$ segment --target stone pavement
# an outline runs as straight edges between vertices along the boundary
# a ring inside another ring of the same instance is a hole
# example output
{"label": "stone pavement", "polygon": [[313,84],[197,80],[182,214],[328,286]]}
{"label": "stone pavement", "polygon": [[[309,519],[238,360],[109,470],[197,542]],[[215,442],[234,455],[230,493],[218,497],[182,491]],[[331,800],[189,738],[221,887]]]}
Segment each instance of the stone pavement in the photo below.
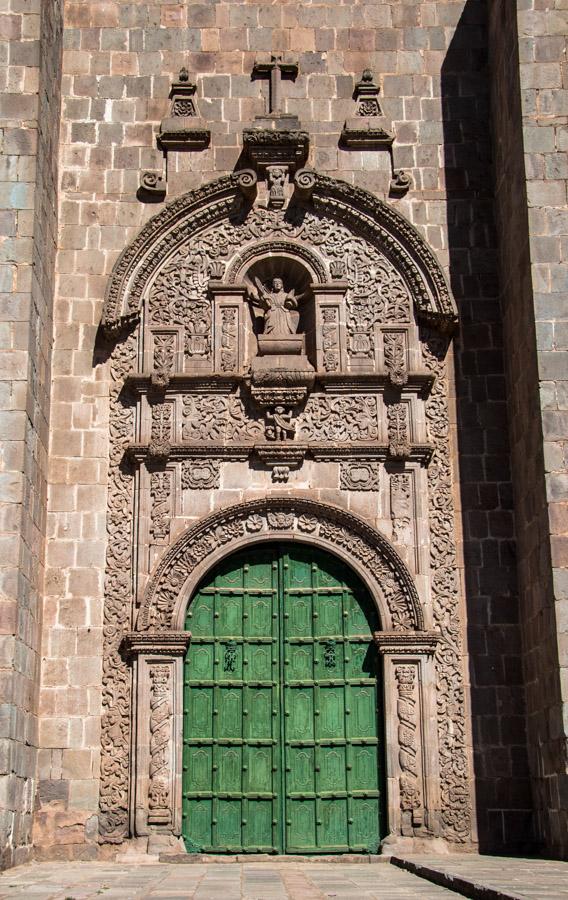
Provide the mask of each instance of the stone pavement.
{"label": "stone pavement", "polygon": [[24,897],[29,900],[182,900],[306,900],[359,900],[417,898],[424,900],[449,899],[460,895],[481,900],[568,900],[568,863],[538,859],[520,859],[472,855],[393,857],[390,865],[387,858],[375,864],[323,863],[319,860],[309,863],[268,861],[256,863],[198,863],[190,865],[169,863],[63,862],[37,863],[11,869],[0,875],[0,899]]}
{"label": "stone pavement", "polygon": [[452,898],[455,894],[385,862],[376,864],[280,864],[270,862],[226,865],[213,863],[192,865],[160,864],[141,865],[93,862],[73,863],[52,862],[27,865],[11,869],[0,876],[0,899],[24,897],[28,900],[136,900],[155,898],[161,900],[179,900],[189,898],[196,900],[327,900],[332,897],[341,900],[357,900],[419,898],[423,900],[442,900]]}
{"label": "stone pavement", "polygon": [[392,863],[425,878],[449,888],[467,897],[485,900],[558,900],[568,900],[568,862],[530,858],[513,858],[466,854],[441,856],[416,856],[392,857]]}

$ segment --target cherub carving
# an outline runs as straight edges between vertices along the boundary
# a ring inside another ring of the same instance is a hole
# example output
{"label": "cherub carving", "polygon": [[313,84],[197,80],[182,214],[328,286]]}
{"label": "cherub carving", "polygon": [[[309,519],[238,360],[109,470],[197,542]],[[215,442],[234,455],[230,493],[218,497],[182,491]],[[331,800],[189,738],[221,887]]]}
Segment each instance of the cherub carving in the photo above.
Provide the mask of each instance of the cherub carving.
{"label": "cherub carving", "polygon": [[267,287],[255,276],[256,289],[251,287],[249,291],[249,299],[253,306],[264,310],[264,334],[276,337],[287,337],[297,333],[297,317],[293,316],[291,311],[298,309],[298,302],[301,298],[295,294],[294,289],[286,292],[282,279],[278,277],[273,277],[271,290]]}

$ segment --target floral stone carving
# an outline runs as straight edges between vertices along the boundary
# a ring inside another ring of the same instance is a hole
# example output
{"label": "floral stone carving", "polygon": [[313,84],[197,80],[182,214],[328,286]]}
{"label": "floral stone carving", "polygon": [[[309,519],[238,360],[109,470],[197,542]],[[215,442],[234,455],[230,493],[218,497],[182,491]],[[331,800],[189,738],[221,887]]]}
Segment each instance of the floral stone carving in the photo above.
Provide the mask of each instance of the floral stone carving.
{"label": "floral stone carving", "polygon": [[357,517],[338,508],[299,498],[272,497],[235,506],[218,512],[202,520],[185,534],[165,555],[147,588],[140,611],[138,623],[139,629],[165,630],[171,627],[173,615],[181,587],[196,567],[208,558],[218,558],[219,553],[231,553],[231,545],[244,537],[247,532],[258,534],[262,532],[307,532],[361,563],[376,587],[374,592],[385,601],[383,614],[389,616],[394,630],[411,630],[424,628],[422,610],[412,578],[394,548],[381,534]]}

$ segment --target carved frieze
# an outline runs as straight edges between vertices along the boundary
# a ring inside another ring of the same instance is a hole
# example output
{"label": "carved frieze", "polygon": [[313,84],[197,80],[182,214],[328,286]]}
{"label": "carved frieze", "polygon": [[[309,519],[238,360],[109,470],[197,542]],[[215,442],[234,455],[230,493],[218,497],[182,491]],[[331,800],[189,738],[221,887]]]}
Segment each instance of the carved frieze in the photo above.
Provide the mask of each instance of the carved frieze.
{"label": "carved frieze", "polygon": [[209,460],[194,459],[182,461],[182,488],[185,490],[206,490],[218,488],[220,483],[220,460],[216,459]]}
{"label": "carved frieze", "polygon": [[185,442],[230,442],[258,440],[264,438],[264,425],[262,421],[252,418],[246,410],[242,400],[238,396],[201,395],[185,394],[183,398],[183,414],[182,437]]}
{"label": "carved frieze", "polygon": [[299,440],[310,441],[354,442],[378,440],[379,432],[377,398],[372,395],[334,396],[311,395],[304,410],[298,418],[297,432]]}
{"label": "carved frieze", "polygon": [[345,490],[368,491],[377,491],[380,487],[380,468],[379,464],[375,462],[356,461],[341,463],[340,474],[340,488]]}
{"label": "carved frieze", "polygon": [[171,819],[171,808],[170,785],[171,781],[170,762],[170,752],[172,709],[171,702],[171,667],[167,665],[150,666],[149,674],[150,680],[150,717],[149,724],[150,734],[149,801],[148,823],[167,825]]}

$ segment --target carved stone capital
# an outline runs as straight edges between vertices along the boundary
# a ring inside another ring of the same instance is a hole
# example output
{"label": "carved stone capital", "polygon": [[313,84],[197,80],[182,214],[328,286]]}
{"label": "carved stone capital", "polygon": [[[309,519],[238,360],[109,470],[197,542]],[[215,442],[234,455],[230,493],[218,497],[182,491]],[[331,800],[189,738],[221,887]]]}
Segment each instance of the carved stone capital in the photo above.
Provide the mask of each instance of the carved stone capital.
{"label": "carved stone capital", "polygon": [[441,636],[437,632],[423,631],[406,632],[398,631],[378,631],[373,633],[373,640],[381,655],[393,654],[400,655],[422,655],[433,656]]}
{"label": "carved stone capital", "polygon": [[171,632],[147,633],[129,632],[124,635],[121,645],[121,652],[130,657],[149,654],[154,655],[174,656],[185,655],[191,639],[191,632],[187,631],[181,632]]}

